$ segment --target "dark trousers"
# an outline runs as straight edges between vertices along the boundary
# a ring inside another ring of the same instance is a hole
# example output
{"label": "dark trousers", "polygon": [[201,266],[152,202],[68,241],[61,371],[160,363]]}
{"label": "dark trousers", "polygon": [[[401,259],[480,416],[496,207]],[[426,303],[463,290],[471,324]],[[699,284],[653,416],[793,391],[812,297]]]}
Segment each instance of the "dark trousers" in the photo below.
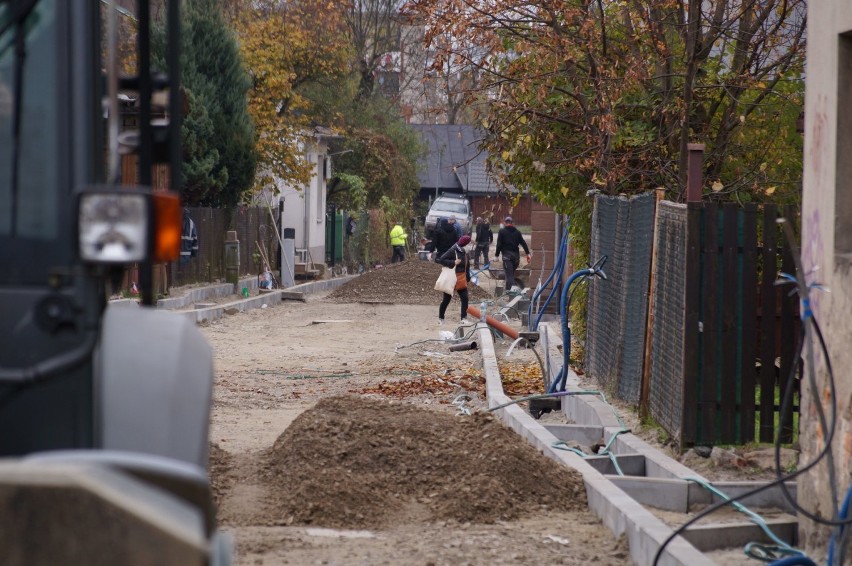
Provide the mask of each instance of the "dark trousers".
{"label": "dark trousers", "polygon": [[515,285],[515,281],[514,274],[520,262],[520,258],[504,254],[503,255],[503,264],[505,276],[505,290],[508,291]]}
{"label": "dark trousers", "polygon": [[[469,298],[467,288],[460,290],[456,290],[461,301],[461,313],[460,318],[464,319],[467,315],[468,303]],[[452,295],[443,292],[443,299],[439,307],[439,318],[443,320],[448,306],[452,299]]]}
{"label": "dark trousers", "polygon": [[391,263],[401,262],[405,260],[405,250],[404,246],[393,246],[393,255],[392,253]]}
{"label": "dark trousers", "polygon": [[489,263],[488,251],[489,251],[489,243],[484,243],[482,244],[478,244],[475,246],[474,257],[474,268],[477,269],[481,266],[479,261],[480,255],[481,253],[483,257],[483,266]]}

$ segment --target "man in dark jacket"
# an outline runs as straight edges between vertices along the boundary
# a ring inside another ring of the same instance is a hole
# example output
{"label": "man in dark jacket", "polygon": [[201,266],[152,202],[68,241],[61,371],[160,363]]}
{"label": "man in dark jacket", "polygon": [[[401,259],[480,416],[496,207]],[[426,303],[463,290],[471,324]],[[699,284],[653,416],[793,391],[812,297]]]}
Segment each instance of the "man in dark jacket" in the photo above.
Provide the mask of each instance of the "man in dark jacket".
{"label": "man in dark jacket", "polygon": [[199,248],[198,238],[195,223],[191,218],[189,209],[184,207],[183,214],[180,255],[180,264],[182,265],[187,263],[198,254]]}
{"label": "man in dark jacket", "polygon": [[483,265],[489,264],[489,249],[493,239],[493,233],[488,222],[481,217],[477,217],[476,222],[476,244],[474,254],[474,269],[479,269],[480,265],[479,260],[481,254],[483,257]]}
{"label": "man in dark jacket", "polygon": [[457,242],[459,237],[457,234],[455,227],[455,222],[444,221],[435,232],[432,239],[434,244],[435,252],[435,259],[439,258]]}
{"label": "man in dark jacket", "polygon": [[512,223],[512,216],[507,216],[504,220],[504,227],[499,230],[496,245],[495,256],[499,257],[502,252],[503,258],[503,264],[505,275],[505,287],[507,291],[515,286],[514,274],[519,265],[520,259],[520,248],[522,247],[526,254],[527,265],[531,259],[529,248],[523,236]]}

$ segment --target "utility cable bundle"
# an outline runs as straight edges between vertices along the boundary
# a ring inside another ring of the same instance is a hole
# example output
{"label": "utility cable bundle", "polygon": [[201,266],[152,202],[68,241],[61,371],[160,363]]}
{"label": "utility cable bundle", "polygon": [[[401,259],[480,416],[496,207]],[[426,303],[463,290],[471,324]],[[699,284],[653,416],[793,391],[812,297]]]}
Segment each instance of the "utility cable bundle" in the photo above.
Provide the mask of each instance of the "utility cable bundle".
{"label": "utility cable bundle", "polygon": [[[781,427],[785,416],[791,411],[793,384],[797,364],[793,364],[787,379],[774,446],[776,479],[770,482],[732,498],[727,498],[706,508],[673,532],[661,545],[654,557],[653,566],[657,565],[667,545],[690,526],[719,509],[779,485],[784,496],[797,512],[818,524],[834,527],[829,544],[827,566],[840,565],[844,563],[850,536],[852,518],[848,517],[852,496],[851,485],[839,509],[837,505],[837,487],[832,446],[837,424],[837,409],[835,380],[828,350],[821,329],[811,310],[810,293],[811,288],[822,288],[817,284],[808,285],[799,254],[793,253],[797,276],[781,273],[776,285],[795,283],[801,302],[802,338],[797,345],[795,359],[799,358],[806,346],[806,371],[812,392],[818,391],[814,371],[814,338],[819,345],[827,371],[830,402],[830,412],[828,420],[819,397],[814,400],[820,425],[825,433],[824,446],[814,460],[790,474],[783,474],[780,461],[781,437]],[[829,481],[833,504],[831,520],[820,517],[802,507],[789,492],[784,483],[816,467],[825,457],[829,468]],[[815,562],[799,551],[794,551],[800,553],[769,562],[774,566],[804,565],[815,566]],[[795,237],[788,221],[779,218],[791,247],[795,251]],[[785,554],[794,549],[780,547]],[[746,545],[747,553],[751,545]]]}

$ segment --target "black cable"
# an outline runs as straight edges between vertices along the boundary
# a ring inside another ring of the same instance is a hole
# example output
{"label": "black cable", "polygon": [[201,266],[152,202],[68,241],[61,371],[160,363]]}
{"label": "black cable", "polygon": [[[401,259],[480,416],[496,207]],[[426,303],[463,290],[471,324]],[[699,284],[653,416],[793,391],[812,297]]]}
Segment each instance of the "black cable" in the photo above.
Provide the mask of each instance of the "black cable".
{"label": "black cable", "polygon": [[0,37],[13,26],[24,21],[35,6],[38,0],[24,0],[17,2],[13,2],[10,7],[11,13],[6,24],[0,27]]}
{"label": "black cable", "polygon": [[[825,447],[814,462],[808,466],[807,470],[815,465],[827,454],[832,451],[832,443],[836,427],[836,404],[835,383],[832,365],[828,357],[826,344],[820,328],[815,319],[811,319],[816,335],[825,358],[831,399],[831,427],[826,429]],[[839,527],[852,524],[852,517],[840,521],[821,518],[801,507],[789,492],[783,483],[782,492],[790,504],[799,512],[812,521],[822,525]],[[792,393],[788,383],[782,406],[782,416],[791,403]],[[775,459],[776,475],[780,478],[780,442],[776,440]]]}
{"label": "black cable", "polygon": [[537,360],[541,371],[544,385],[544,391],[547,392],[549,386],[547,373],[541,357],[535,348],[535,344],[526,338],[521,338],[526,345],[531,349]]}
{"label": "black cable", "polygon": [[786,476],[763,485],[734,497],[727,500],[723,500],[703,510],[694,517],[682,525],[677,529],[663,542],[655,555],[652,565],[656,566],[665,548],[672,540],[683,532],[690,526],[708,515],[725,506],[740,500],[762,492],[775,486],[798,476],[809,470],[817,464],[824,454],[821,454],[814,462]]}
{"label": "black cable", "polygon": [[[797,477],[815,467],[831,449],[831,441],[834,435],[836,422],[836,409],[832,414],[831,428],[827,429],[826,441],[822,450],[812,462],[792,473],[734,497],[719,502],[708,507],[700,512],[694,517],[676,529],[660,546],[654,557],[652,564],[656,566],[664,550],[669,543],[693,524],[719,509],[732,503],[762,492]],[[811,319],[816,331],[824,357],[827,361],[827,367],[832,396],[832,403],[834,408],[834,376],[830,363],[827,348],[815,319]],[[789,386],[785,392],[785,400],[779,419],[779,429],[775,432],[779,433],[783,422],[784,410],[790,402],[792,397],[791,389]],[[815,517],[811,519],[823,524],[837,526],[846,525],[852,523],[852,518],[839,522]],[[780,450],[780,434],[776,434],[776,458],[779,458]],[[800,353],[803,345],[799,345],[798,351]],[[782,489],[782,493],[788,494]],[[808,516],[811,513],[805,512]]]}

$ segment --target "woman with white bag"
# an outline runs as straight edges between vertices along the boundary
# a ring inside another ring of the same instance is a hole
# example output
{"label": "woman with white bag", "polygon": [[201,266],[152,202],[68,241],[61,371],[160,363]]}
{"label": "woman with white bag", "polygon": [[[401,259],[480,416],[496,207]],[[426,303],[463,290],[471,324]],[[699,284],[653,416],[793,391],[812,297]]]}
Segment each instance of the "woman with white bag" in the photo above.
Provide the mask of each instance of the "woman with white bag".
{"label": "woman with white bag", "polygon": [[[453,270],[456,280],[453,290],[458,293],[461,303],[461,323],[464,324],[468,322],[466,318],[468,306],[468,293],[467,286],[470,279],[469,268],[469,258],[465,248],[471,241],[470,236],[465,234],[449,249],[436,259],[436,262],[445,267]],[[439,308],[439,325],[443,324],[446,310],[452,298],[452,293],[445,292],[449,289],[441,289],[437,286],[441,278],[435,287],[443,292],[443,298]]]}

